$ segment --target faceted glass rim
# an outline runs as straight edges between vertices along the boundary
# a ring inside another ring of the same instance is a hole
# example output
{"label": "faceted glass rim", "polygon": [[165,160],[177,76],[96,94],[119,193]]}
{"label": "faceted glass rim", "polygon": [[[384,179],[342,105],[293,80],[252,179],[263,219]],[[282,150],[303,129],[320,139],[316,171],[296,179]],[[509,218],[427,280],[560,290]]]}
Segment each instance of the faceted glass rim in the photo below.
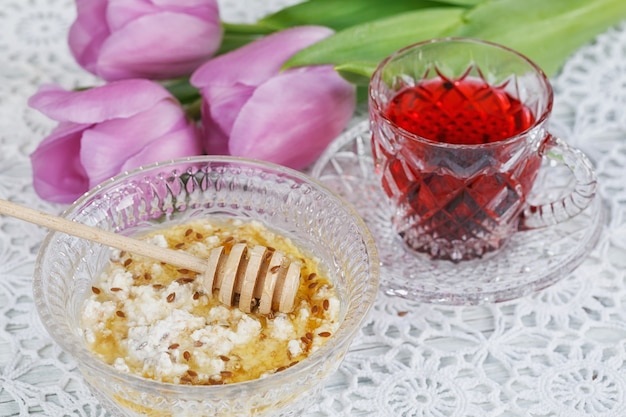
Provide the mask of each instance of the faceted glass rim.
{"label": "faceted glass rim", "polygon": [[[393,130],[398,132],[404,137],[410,140],[434,147],[453,149],[475,150],[486,149],[492,149],[507,146],[512,143],[525,140],[530,132],[544,125],[552,111],[554,95],[553,89],[545,72],[533,61],[523,54],[511,48],[494,42],[471,38],[455,37],[445,37],[432,39],[415,43],[397,50],[380,62],[373,73],[368,86],[368,103],[370,115],[370,123],[372,131],[376,131],[374,124],[382,120]],[[376,91],[382,81],[382,74],[387,65],[395,59],[405,54],[419,49],[425,46],[435,44],[445,44],[447,43],[472,44],[495,49],[505,52],[528,65],[541,80],[546,100],[545,108],[541,114],[529,128],[509,138],[494,142],[479,144],[455,144],[435,141],[405,130],[389,120],[385,115]]]}

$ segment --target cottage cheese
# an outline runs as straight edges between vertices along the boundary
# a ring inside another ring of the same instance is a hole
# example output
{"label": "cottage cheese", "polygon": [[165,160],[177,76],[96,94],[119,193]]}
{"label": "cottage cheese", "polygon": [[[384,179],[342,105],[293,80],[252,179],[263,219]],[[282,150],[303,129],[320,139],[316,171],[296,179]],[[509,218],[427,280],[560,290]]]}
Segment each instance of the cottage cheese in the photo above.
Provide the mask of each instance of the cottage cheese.
{"label": "cottage cheese", "polygon": [[340,305],[335,289],[319,270],[317,260],[306,256],[286,238],[271,232],[259,223],[232,220],[224,222],[197,222],[175,226],[147,236],[146,240],[155,245],[187,251],[197,256],[207,257],[212,248],[222,245],[228,250],[233,243],[245,241],[251,245],[271,246],[302,262],[301,282],[296,298],[296,307],[293,312],[264,315],[243,313],[239,308],[221,305],[213,294],[205,294],[197,274],[145,258],[113,250],[110,264],[93,285],[92,293],[83,303],[81,324],[85,342],[93,352],[120,371],[139,375],[160,381],[184,384],[224,384],[259,378],[282,370],[299,362],[321,346],[337,330]]}

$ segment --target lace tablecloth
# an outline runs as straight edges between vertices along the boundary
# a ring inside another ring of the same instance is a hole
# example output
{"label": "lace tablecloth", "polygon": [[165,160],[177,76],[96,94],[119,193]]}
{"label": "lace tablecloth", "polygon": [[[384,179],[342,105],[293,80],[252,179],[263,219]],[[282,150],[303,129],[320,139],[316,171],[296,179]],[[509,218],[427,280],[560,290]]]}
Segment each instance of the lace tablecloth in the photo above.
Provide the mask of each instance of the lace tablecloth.
{"label": "lace tablecloth", "polygon": [[[469,307],[436,306],[380,295],[371,316],[359,334],[338,373],[332,378],[309,416],[422,416],[426,417],[565,416],[623,417],[626,413],[626,23],[605,32],[594,42],[575,53],[554,81],[556,100],[552,127],[591,156],[599,174],[601,195],[610,211],[600,241],[578,269],[547,290],[513,301]],[[42,82],[56,82],[68,88],[93,84],[96,80],[76,66],[66,47],[66,32],[75,14],[72,0],[0,0],[0,197],[53,213],[64,208],[41,201],[32,190],[29,155],[52,126],[50,121],[27,107],[26,100]],[[9,218],[0,218],[0,416],[107,416],[85,386],[73,363],[49,338],[36,316],[30,287],[36,253],[46,230]],[[231,21],[251,21],[270,9],[279,8],[292,1],[255,2],[245,1],[221,1],[223,17]]]}

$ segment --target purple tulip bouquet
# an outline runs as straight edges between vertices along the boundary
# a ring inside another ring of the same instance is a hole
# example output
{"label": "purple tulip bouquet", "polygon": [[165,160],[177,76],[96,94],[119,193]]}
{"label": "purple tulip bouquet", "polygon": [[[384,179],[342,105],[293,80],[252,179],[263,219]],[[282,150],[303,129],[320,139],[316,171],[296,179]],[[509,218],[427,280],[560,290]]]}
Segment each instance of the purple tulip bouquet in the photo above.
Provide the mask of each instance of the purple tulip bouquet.
{"label": "purple tulip bouquet", "polygon": [[[426,39],[444,36],[476,37],[503,43],[528,55],[553,74],[572,51],[626,16],[626,3],[621,0],[527,0],[521,9],[518,0],[348,0],[309,0],[272,14],[249,26],[221,22],[217,0],[76,0],[77,17],[70,29],[68,40],[72,55],[83,68],[104,80],[102,86],[70,91],[55,85],[45,85],[29,99],[29,105],[59,123],[31,155],[35,190],[41,198],[58,203],[70,203],[93,186],[121,172],[159,161],[204,154],[232,155],[265,160],[298,169],[308,167],[346,126],[355,111],[358,86],[363,87],[379,61],[401,47]],[[531,26],[534,36],[526,36]]]}

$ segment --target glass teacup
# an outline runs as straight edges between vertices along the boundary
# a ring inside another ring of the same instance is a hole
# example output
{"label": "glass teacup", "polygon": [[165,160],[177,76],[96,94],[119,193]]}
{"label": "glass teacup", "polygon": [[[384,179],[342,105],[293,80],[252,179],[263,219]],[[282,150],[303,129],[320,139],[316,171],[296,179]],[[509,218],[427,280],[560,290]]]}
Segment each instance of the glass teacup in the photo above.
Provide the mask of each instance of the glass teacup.
{"label": "glass teacup", "polygon": [[[586,156],[549,132],[546,126],[552,109],[553,93],[548,79],[538,66],[524,56],[503,46],[473,39],[440,39],[420,43],[400,50],[383,61],[373,75],[369,89],[369,106],[374,162],[385,192],[394,208],[393,225],[405,244],[415,251],[427,253],[431,258],[458,261],[480,258],[486,253],[499,249],[516,231],[547,226],[570,219],[586,208],[595,197],[596,177]],[[561,199],[537,207],[527,201],[544,158],[567,165],[576,180],[570,194]]]}

